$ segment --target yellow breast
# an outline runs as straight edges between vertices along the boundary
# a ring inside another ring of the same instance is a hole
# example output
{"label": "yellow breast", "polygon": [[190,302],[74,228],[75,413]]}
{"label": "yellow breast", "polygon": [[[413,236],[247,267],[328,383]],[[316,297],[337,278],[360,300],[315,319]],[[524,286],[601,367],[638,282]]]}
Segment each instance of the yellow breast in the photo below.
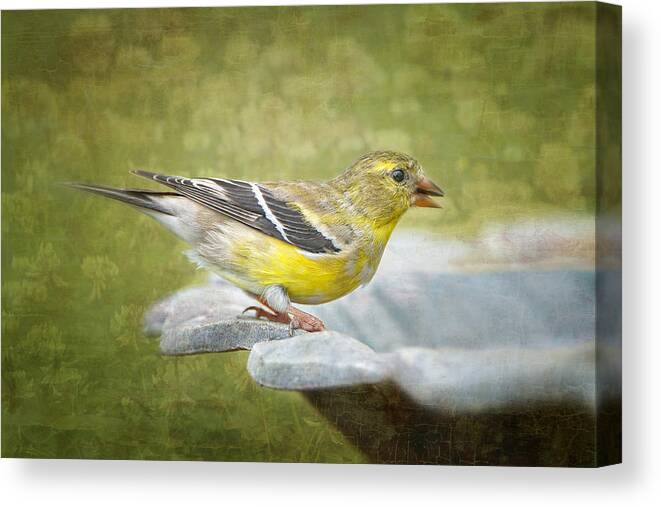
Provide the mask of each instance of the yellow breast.
{"label": "yellow breast", "polygon": [[245,290],[258,294],[268,285],[280,285],[285,287],[292,302],[304,304],[319,304],[339,298],[370,281],[376,271],[386,244],[395,224],[389,225],[374,230],[354,245],[344,248],[338,253],[330,253],[316,254],[307,252],[287,243],[260,233],[253,233],[249,231],[233,243],[230,257],[234,265],[232,270],[224,270],[220,274]]}

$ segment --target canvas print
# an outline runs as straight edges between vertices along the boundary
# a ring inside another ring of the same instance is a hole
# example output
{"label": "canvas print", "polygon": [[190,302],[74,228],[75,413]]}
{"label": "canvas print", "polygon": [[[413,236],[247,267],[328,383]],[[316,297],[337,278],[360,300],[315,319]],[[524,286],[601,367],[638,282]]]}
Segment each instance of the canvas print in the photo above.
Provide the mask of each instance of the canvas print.
{"label": "canvas print", "polygon": [[2,12],[2,457],[54,458],[596,467],[621,461],[621,9],[617,6],[593,2],[18,11]]}

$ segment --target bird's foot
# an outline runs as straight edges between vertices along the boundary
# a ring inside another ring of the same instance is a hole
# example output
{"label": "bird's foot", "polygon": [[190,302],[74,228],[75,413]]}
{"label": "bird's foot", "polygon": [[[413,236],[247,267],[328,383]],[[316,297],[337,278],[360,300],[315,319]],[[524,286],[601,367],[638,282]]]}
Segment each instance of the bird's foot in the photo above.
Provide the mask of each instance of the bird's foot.
{"label": "bird's foot", "polygon": [[290,336],[297,329],[302,329],[309,332],[317,332],[325,330],[325,326],[321,320],[310,314],[290,306],[287,312],[280,313],[257,306],[249,306],[241,313],[245,313],[250,310],[255,311],[255,316],[258,320],[263,317],[270,321],[288,324],[290,329]]}
{"label": "bird's foot", "polygon": [[292,306],[288,310],[288,314],[295,329],[302,329],[311,332],[319,332],[325,330],[325,325],[320,319],[308,313],[302,311]]}

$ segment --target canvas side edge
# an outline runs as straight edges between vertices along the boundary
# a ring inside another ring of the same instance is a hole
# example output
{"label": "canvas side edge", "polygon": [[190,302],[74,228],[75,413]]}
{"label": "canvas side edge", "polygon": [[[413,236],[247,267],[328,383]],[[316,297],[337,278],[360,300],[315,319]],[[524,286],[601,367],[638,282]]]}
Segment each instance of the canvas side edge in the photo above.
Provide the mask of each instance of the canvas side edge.
{"label": "canvas side edge", "polygon": [[622,247],[622,164],[622,10],[620,6],[597,2],[596,7],[595,114],[596,226],[595,268],[596,274],[596,335],[595,339],[596,423],[595,434],[596,466],[604,466],[621,463],[622,457]]}

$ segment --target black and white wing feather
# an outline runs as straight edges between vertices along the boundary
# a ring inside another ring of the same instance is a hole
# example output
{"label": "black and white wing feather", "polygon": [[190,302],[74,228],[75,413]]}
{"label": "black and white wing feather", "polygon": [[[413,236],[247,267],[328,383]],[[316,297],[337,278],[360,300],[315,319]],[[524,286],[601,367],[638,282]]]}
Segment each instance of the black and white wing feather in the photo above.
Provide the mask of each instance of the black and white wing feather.
{"label": "black and white wing feather", "polygon": [[133,171],[138,175],[161,183],[173,189],[178,193],[206,207],[275,238],[312,253],[336,253],[340,251],[333,241],[309,223],[301,212],[284,201],[275,197],[270,190],[255,183],[235,180],[212,178],[188,178],[177,176],[169,176],[143,171]]}

